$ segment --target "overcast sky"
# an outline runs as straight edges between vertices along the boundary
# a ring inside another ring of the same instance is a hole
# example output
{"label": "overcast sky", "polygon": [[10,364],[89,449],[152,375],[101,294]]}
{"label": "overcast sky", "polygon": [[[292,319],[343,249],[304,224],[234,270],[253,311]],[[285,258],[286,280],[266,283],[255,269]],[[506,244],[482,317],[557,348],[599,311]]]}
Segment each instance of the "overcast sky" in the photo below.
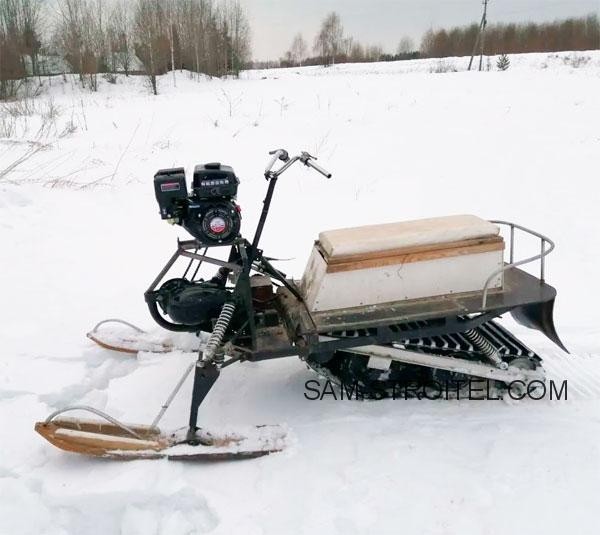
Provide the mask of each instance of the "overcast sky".
{"label": "overcast sky", "polygon": [[[409,34],[418,44],[423,33],[431,27],[444,27],[467,24],[481,19],[482,0],[241,0],[248,13],[252,29],[254,60],[279,59],[288,48],[295,33],[301,32],[311,47],[321,20],[329,11],[337,11],[340,15],[346,32],[365,44],[380,44],[388,52],[394,51],[401,36]],[[488,22],[547,21],[570,16],[581,16],[590,13],[600,13],[600,0],[490,0]]]}

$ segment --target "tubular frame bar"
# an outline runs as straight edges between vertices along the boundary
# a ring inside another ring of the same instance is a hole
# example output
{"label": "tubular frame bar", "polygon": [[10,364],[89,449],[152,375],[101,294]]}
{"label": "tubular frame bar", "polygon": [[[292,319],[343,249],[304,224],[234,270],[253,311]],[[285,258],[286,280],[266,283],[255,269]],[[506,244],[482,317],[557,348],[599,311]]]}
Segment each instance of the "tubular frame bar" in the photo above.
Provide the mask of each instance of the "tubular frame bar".
{"label": "tubular frame bar", "polygon": [[[486,308],[489,286],[491,282],[495,277],[509,269],[527,264],[540,259],[540,283],[545,283],[545,257],[549,255],[555,248],[555,243],[548,237],[536,231],[515,223],[501,220],[490,220],[491,223],[499,225],[505,225],[510,227],[510,240],[509,251],[510,249],[509,263],[496,270],[489,276],[484,285],[482,299],[482,308]],[[518,229],[541,240],[541,250],[540,254],[514,262],[514,241],[515,229]],[[550,245],[546,250],[546,243]]]}
{"label": "tubular frame bar", "polygon": [[444,356],[393,347],[386,347],[375,345],[369,345],[361,347],[353,348],[353,352],[369,356],[375,356],[405,363],[437,369],[441,369],[453,372],[464,373],[472,376],[511,383],[518,381],[522,382],[543,380],[545,376],[543,372],[516,368],[510,366],[506,369],[500,369],[491,365],[476,361],[472,361],[462,358]]}
{"label": "tubular frame bar", "polygon": [[136,438],[143,440],[143,438],[129,427],[110,415],[100,410],[90,406],[84,405],[74,405],[72,406],[68,406],[53,412],[47,417],[44,423],[47,424],[51,423],[55,417],[66,412],[75,411],[83,411],[92,413],[97,415]]}

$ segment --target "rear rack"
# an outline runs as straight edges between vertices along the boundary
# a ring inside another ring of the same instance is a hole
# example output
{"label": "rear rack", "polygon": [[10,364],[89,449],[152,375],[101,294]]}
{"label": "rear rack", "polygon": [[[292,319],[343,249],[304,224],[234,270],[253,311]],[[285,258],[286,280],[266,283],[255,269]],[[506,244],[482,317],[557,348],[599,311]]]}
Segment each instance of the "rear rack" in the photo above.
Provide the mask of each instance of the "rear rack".
{"label": "rear rack", "polygon": [[[510,254],[509,259],[509,263],[500,268],[492,273],[486,281],[483,288],[482,304],[482,308],[486,309],[489,286],[495,277],[509,269],[527,264],[540,259],[540,284],[545,283],[545,257],[549,255],[555,248],[555,244],[551,239],[544,235],[516,223],[499,220],[490,220],[490,222],[499,225],[505,225],[510,227],[510,241],[509,248]],[[514,257],[514,244],[515,228],[540,239],[541,243],[541,250],[540,254],[521,260],[515,262]],[[550,245],[546,250],[546,244]]]}

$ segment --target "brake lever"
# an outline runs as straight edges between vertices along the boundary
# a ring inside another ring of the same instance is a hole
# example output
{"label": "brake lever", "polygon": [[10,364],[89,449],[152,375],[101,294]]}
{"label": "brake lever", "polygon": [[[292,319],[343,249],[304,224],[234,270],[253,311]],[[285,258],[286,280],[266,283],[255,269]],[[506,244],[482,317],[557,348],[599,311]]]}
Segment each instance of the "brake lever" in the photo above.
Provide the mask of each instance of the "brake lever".
{"label": "brake lever", "polygon": [[268,151],[272,158],[267,165],[265,169],[265,178],[269,174],[274,166],[278,159],[284,162],[288,162],[290,160],[288,152],[284,149],[277,149],[272,151]]}
{"label": "brake lever", "polygon": [[285,162],[286,162],[290,159],[289,156],[288,152],[284,149],[278,149],[269,152],[269,155],[275,155],[277,156],[273,160],[279,159]]}

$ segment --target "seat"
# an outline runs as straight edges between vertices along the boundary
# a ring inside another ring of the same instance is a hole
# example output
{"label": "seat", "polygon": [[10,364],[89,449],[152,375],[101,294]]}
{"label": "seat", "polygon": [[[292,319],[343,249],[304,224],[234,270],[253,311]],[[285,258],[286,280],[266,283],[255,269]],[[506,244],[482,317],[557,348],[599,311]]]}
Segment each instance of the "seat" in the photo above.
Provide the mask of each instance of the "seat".
{"label": "seat", "polygon": [[403,250],[422,247],[440,245],[443,249],[447,244],[477,239],[493,238],[499,235],[499,228],[490,222],[473,215],[454,215],[450,216],[348,228],[338,229],[321,232],[319,238],[320,248],[328,260],[340,260],[344,257],[351,257],[368,256],[375,253],[389,252],[391,254],[402,254]]}
{"label": "seat", "polygon": [[[310,312],[334,310],[481,291],[491,275],[501,269],[503,261],[504,242],[496,225],[472,215],[457,215],[444,217],[326,231],[321,233],[313,248],[300,286]],[[504,276],[500,271],[488,285],[491,290],[501,290]]]}

